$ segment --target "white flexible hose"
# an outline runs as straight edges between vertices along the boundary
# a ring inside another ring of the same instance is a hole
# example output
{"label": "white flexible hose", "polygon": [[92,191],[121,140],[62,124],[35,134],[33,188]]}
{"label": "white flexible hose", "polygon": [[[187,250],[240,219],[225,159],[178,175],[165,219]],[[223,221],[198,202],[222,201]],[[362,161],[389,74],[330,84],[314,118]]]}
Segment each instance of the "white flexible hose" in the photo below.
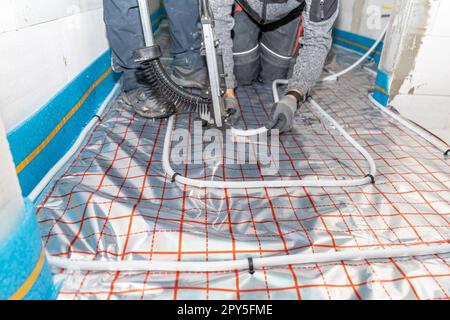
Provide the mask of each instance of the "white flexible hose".
{"label": "white flexible hose", "polygon": [[377,101],[375,99],[370,93],[369,96],[369,100],[381,111],[405,127],[418,135],[440,150],[441,150],[443,154],[447,156],[450,149],[450,146],[444,143],[435,137],[433,135],[414,124],[406,120],[400,116],[388,109],[389,108],[382,105]]}
{"label": "white flexible hose", "polygon": [[375,42],[369,50],[363,55],[353,64],[347,68],[339,72],[326,77],[321,80],[322,81],[337,81],[338,78],[346,74],[354,69],[367,59],[375,50],[383,40],[387,32],[389,25],[388,23],[383,30],[380,36]]}
{"label": "white flexible hose", "polygon": [[299,265],[325,263],[344,261],[362,261],[368,259],[382,259],[432,255],[450,253],[450,244],[445,245],[393,248],[369,250],[355,250],[310,254],[298,254],[259,258],[235,260],[219,261],[127,261],[86,261],[48,256],[49,263],[54,267],[68,270],[100,272],[120,271],[127,272],[221,272],[235,270],[249,270],[251,261],[255,270],[273,267],[281,267],[291,265]]}
{"label": "white flexible hose", "polygon": [[231,129],[232,133],[234,136],[245,137],[251,137],[267,133],[269,130],[265,127],[260,127],[262,128],[247,130],[243,130],[232,128]]}
{"label": "white flexible hose", "polygon": [[[349,180],[323,179],[285,180],[280,180],[272,181],[268,180],[248,181],[217,181],[193,179],[185,177],[174,171],[170,164],[171,139],[174,128],[174,116],[170,117],[168,124],[165,138],[162,162],[164,171],[175,182],[185,185],[201,188],[228,189],[247,189],[270,188],[305,187],[350,187],[361,186],[373,183],[377,172],[376,165],[370,154],[355,140],[330,116],[313,100],[310,100],[311,106],[315,109],[318,114],[338,130],[342,135],[346,139],[362,154],[369,164],[370,171],[368,175],[362,178]],[[257,128],[255,131],[262,130]],[[254,132],[248,131],[252,134]]]}

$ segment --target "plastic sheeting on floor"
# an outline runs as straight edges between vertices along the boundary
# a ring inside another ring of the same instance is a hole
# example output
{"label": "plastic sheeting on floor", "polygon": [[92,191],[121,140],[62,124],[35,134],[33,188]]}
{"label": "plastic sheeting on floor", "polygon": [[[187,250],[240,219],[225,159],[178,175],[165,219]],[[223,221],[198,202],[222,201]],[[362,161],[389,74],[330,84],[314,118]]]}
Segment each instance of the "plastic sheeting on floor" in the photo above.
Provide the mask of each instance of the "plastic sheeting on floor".
{"label": "plastic sheeting on floor", "polygon": [[[365,70],[359,69],[338,82],[318,85],[313,94],[316,100],[366,148],[375,159],[379,172],[376,185],[351,188],[304,188],[245,190],[204,190],[173,184],[163,171],[161,160],[167,121],[151,121],[142,119],[119,99],[107,111],[103,120],[88,137],[83,147],[47,189],[39,201],[37,213],[45,245],[51,255],[76,259],[111,261],[132,260],[214,261],[298,253],[312,253],[440,244],[448,244],[450,237],[450,164],[433,146],[390,120],[372,106],[366,96],[374,79]],[[193,273],[170,273],[156,272],[134,273],[115,272],[107,273],[57,271],[63,282],[59,298],[68,299],[448,299],[450,294],[450,255],[432,256],[268,268],[251,275],[247,272]],[[216,179],[295,179],[312,176],[355,178],[367,173],[367,165],[363,157],[305,106],[297,118],[294,131],[281,137],[280,171],[276,177],[263,177],[257,165],[224,165],[222,160],[212,164],[179,166],[177,171],[192,178]],[[238,89],[243,119],[241,127],[256,128],[266,123],[272,106],[271,90],[269,86],[256,85]],[[337,60],[329,69],[339,70],[358,57],[346,51],[337,50]],[[196,117],[192,114],[181,114],[177,117],[176,128],[190,128]]]}

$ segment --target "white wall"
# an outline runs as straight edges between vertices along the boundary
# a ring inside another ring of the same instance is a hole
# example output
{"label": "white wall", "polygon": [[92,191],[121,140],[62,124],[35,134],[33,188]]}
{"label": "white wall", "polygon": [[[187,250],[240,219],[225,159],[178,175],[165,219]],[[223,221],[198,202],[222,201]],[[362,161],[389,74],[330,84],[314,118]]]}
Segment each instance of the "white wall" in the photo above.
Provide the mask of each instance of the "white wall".
{"label": "white wall", "polygon": [[354,33],[374,39],[378,38],[381,31],[385,26],[390,18],[382,16],[389,15],[394,4],[395,0],[340,0],[340,14],[336,24],[336,27],[342,30]]}
{"label": "white wall", "polygon": [[12,129],[35,112],[108,48],[103,21],[102,6],[102,0],[1,0],[0,5],[0,76],[2,82],[0,89],[0,116],[4,119],[5,125],[8,131]]}
{"label": "white wall", "polygon": [[450,0],[398,0],[393,19],[393,24],[389,33],[381,63],[381,67],[390,74],[391,87],[390,92],[390,104],[398,109],[402,115],[418,123],[450,143],[450,18]]}

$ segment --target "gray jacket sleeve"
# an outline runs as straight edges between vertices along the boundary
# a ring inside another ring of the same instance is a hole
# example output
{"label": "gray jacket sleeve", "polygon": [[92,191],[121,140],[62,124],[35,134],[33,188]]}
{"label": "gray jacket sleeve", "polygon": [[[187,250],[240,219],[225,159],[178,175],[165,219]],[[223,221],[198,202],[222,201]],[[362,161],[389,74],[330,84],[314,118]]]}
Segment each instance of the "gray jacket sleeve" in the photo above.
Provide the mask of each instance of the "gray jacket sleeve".
{"label": "gray jacket sleeve", "polygon": [[231,36],[232,31],[234,27],[234,19],[232,15],[232,11],[234,0],[209,0],[210,8],[213,14],[215,22],[215,26],[214,30],[216,38],[220,41],[219,49],[220,49],[223,57],[224,67],[224,71],[226,75],[226,85],[228,89],[232,89],[236,87],[236,80],[234,74],[233,47],[233,42]]}
{"label": "gray jacket sleeve", "polygon": [[302,45],[294,68],[293,75],[289,82],[288,90],[293,89],[300,90],[305,96],[309,91],[315,85],[321,75],[326,59],[332,44],[332,29],[339,12],[339,4],[335,13],[327,20],[315,22],[310,17],[312,3],[318,0],[306,0],[306,6],[303,13],[303,19],[304,35],[301,41]]}

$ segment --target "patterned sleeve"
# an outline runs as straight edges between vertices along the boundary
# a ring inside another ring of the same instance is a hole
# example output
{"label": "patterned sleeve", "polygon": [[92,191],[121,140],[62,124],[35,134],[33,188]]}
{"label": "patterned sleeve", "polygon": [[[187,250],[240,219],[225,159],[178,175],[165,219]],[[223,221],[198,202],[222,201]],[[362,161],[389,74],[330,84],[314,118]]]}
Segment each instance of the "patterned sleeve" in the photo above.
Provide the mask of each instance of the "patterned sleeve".
{"label": "patterned sleeve", "polygon": [[289,82],[288,90],[295,89],[300,90],[305,96],[316,83],[321,75],[326,59],[332,44],[332,29],[335,21],[338,15],[339,7],[339,0],[306,0],[306,5],[303,13],[304,35],[302,39],[302,45],[294,69],[293,75]]}

